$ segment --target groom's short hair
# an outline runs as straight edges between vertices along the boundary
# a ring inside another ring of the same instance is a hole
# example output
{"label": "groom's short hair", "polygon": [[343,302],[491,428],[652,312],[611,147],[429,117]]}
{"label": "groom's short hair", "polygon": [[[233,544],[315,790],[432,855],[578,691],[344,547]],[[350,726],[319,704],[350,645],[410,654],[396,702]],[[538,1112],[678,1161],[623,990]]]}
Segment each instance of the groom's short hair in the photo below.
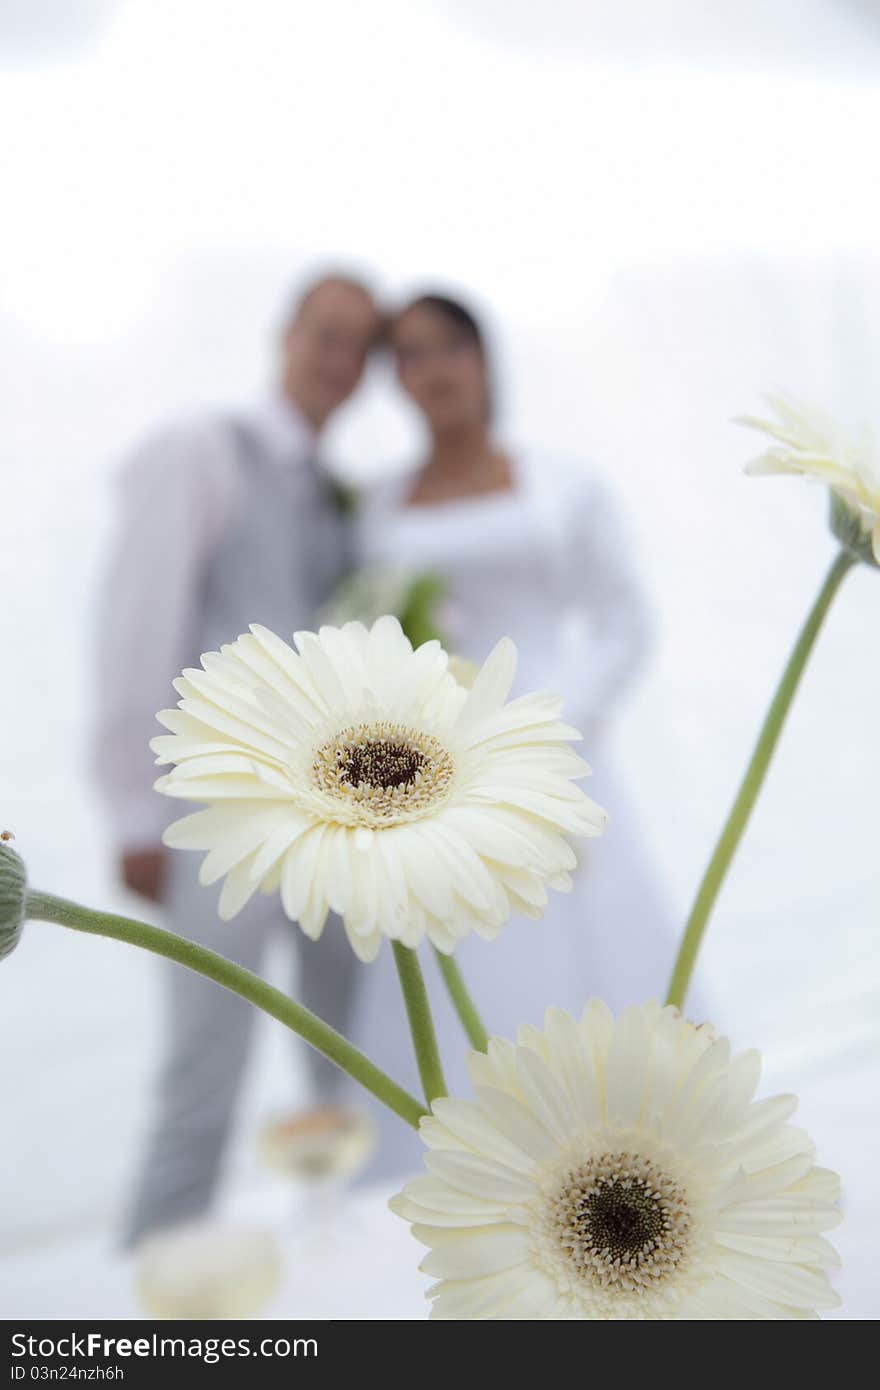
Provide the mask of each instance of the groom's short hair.
{"label": "groom's short hair", "polygon": [[339,269],[329,269],[311,277],[304,283],[299,286],[290,303],[285,321],[287,327],[292,326],[319,292],[327,286],[341,286],[360,294],[378,308],[376,298],[372,290],[365,280],[350,272]]}

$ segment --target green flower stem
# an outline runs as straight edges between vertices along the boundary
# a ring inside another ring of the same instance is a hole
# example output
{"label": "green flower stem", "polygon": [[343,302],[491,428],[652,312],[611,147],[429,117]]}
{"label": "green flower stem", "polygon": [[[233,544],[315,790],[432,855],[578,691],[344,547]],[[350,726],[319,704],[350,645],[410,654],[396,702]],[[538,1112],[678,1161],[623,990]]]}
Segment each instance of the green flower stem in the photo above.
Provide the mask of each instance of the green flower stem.
{"label": "green flower stem", "polygon": [[488,1045],[488,1035],[466,986],[455,958],[434,949],[439,967],[451,999],[468,1038],[474,1048],[486,1053]]}
{"label": "green flower stem", "polygon": [[76,930],[126,942],[176,962],[226,987],[284,1024],[349,1075],[406,1122],[416,1128],[426,1111],[417,1100],[398,1085],[341,1035],[313,1013],[264,981],[261,977],[208,949],[160,928],[138,921],[89,909],[53,895],[31,892],[26,898],[25,913],[27,918],[56,923]]}
{"label": "green flower stem", "polygon": [[416,951],[393,940],[392,947],[405,1004],[420,1076],[426,1099],[429,1105],[437,1098],[447,1094],[426,987]]}
{"label": "green flower stem", "polygon": [[854,556],[842,550],[834,561],[796,642],[769,709],[738,793],[702,882],[686,925],[673,972],[666,1003],[683,1008],[688,988],[708,920],[764,780],[786,718],[825,616],[846,573],[857,561]]}

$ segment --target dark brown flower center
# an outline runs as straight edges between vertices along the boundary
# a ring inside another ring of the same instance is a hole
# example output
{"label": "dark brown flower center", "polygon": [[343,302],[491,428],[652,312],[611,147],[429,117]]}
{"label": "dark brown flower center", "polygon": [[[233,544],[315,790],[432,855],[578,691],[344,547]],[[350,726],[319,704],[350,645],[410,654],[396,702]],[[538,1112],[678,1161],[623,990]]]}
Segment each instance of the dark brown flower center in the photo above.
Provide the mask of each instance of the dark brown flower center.
{"label": "dark brown flower center", "polygon": [[381,739],[362,743],[347,749],[340,757],[340,778],[351,787],[367,786],[373,788],[378,787],[386,789],[407,786],[413,783],[426,762],[424,754],[417,749],[399,741]]}
{"label": "dark brown flower center", "polygon": [[583,1196],[578,1204],[574,1223],[583,1242],[613,1259],[629,1259],[652,1252],[663,1238],[668,1222],[663,1204],[643,1179],[614,1178],[601,1181],[595,1190]]}
{"label": "dark brown flower center", "polygon": [[677,1275],[686,1265],[692,1245],[692,1219],[686,1191],[680,1181],[662,1165],[637,1150],[622,1149],[595,1153],[563,1170],[550,1189],[544,1227],[550,1240],[551,1261],[561,1254],[567,1271],[574,1270],[592,1290],[616,1291],[628,1296],[659,1289],[664,1281]]}

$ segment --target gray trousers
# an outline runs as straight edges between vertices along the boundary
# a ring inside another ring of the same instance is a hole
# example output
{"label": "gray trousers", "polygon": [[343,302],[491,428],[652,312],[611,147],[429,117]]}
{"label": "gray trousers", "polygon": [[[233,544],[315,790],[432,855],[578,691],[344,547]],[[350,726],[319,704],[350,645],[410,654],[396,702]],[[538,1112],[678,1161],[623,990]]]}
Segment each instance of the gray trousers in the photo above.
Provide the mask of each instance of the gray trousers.
{"label": "gray trousers", "polygon": [[[148,1233],[198,1215],[208,1207],[213,1196],[243,1074],[256,1008],[235,994],[181,966],[162,961],[164,1053],[154,1103],[154,1114],[124,1228],[124,1244],[131,1246]],[[358,964],[339,920],[331,917],[319,942],[313,942],[283,916],[277,895],[258,896],[230,923],[221,922],[215,909],[219,888],[207,889],[197,883],[199,855],[176,851],[168,856],[166,902],[169,928],[258,973],[270,935],[281,929],[288,937],[298,965],[297,999],[343,1033],[348,1031]],[[330,1098],[343,1076],[335,1066],[303,1043],[313,1089],[318,1099]]]}

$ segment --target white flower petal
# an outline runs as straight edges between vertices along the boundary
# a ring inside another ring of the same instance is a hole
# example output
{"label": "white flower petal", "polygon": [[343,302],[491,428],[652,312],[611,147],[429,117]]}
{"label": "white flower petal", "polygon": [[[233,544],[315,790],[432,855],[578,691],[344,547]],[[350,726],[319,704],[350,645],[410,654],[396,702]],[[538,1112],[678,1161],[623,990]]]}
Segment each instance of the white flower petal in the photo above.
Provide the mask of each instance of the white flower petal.
{"label": "white flower petal", "polygon": [[230,870],[224,881],[218,905],[218,912],[221,920],[228,921],[238,914],[257,890],[258,880],[251,874],[250,856]]}
{"label": "white flower petal", "polygon": [[434,1101],[432,1108],[434,1116],[473,1153],[482,1154],[520,1172],[529,1173],[534,1164],[528,1153],[501,1132],[492,1118],[487,1117],[482,1107],[472,1103],[441,1098]]}
{"label": "white flower petal", "polygon": [[505,1219],[506,1206],[501,1203],[491,1202],[452,1190],[444,1183],[428,1175],[424,1175],[411,1180],[401,1193],[391,1199],[388,1205],[393,1212],[412,1222],[430,1226],[453,1225],[486,1225]]}
{"label": "white flower petal", "polygon": [[471,1228],[464,1233],[446,1228],[425,1228],[418,1226],[413,1227],[413,1235],[424,1243],[430,1238],[432,1251],[420,1264],[421,1271],[436,1277],[450,1279],[463,1278],[479,1278],[523,1263],[529,1256],[528,1237],[519,1226],[508,1225]]}
{"label": "white flower petal", "polygon": [[541,1162],[551,1157],[558,1147],[558,1139],[528,1105],[510,1094],[491,1087],[475,1086],[475,1093],[489,1123],[524,1155],[534,1162]]}
{"label": "white flower petal", "polygon": [[377,957],[381,948],[383,937],[382,933],[377,930],[368,934],[356,933],[346,928],[348,939],[357,958],[363,963],[368,964],[373,962]]}
{"label": "white flower petal", "polygon": [[533,1196],[533,1188],[530,1182],[508,1167],[488,1158],[470,1153],[432,1150],[427,1153],[425,1161],[430,1173],[444,1180],[451,1186],[468,1194],[499,1201],[514,1202],[528,1201]]}
{"label": "white flower petal", "polygon": [[718,1268],[726,1276],[741,1286],[759,1295],[793,1307],[825,1308],[836,1307],[840,1302],[839,1295],[831,1288],[825,1275],[817,1270],[791,1263],[778,1263],[730,1251],[721,1250],[716,1257]]}
{"label": "white flower petal", "polygon": [[454,727],[457,738],[466,744],[482,733],[487,721],[496,715],[508,697],[516,673],[517,655],[515,645],[508,639],[503,639],[496,646],[474,680]]}
{"label": "white flower petal", "polygon": [[792,1192],[799,1195],[809,1196],[812,1200],[833,1203],[839,1200],[841,1191],[841,1185],[839,1175],[832,1171],[821,1167],[814,1167],[809,1174],[792,1185]]}
{"label": "white flower petal", "polygon": [[754,1291],[718,1275],[714,1280],[705,1283],[690,1291],[678,1311],[681,1319],[688,1320],[696,1316],[704,1320],[777,1320],[786,1315],[777,1304]]}
{"label": "white flower petal", "polygon": [[716,1243],[728,1249],[759,1258],[783,1262],[792,1262],[820,1267],[837,1268],[840,1264],[840,1257],[832,1245],[820,1235],[792,1234],[786,1237],[750,1236],[732,1232],[716,1231],[714,1236]]}
{"label": "white flower petal", "polygon": [[732,1204],[719,1211],[713,1223],[716,1230],[736,1232],[746,1235],[761,1235],[782,1237],[795,1231],[801,1231],[811,1234],[833,1229],[841,1219],[840,1213],[830,1205],[807,1196],[783,1195],[762,1200]]}
{"label": "white flower petal", "polygon": [[320,848],[327,828],[318,824],[297,839],[286,853],[282,869],[281,888],[281,900],[285,913],[291,920],[298,921],[305,910],[319,857]]}
{"label": "white flower petal", "polygon": [[552,1008],[547,1011],[546,1028],[549,1062],[571,1100],[575,1129],[586,1130],[597,1127],[603,1119],[603,1104],[592,1056],[585,1047],[581,1033],[572,1017],[561,1009]]}
{"label": "white flower petal", "polygon": [[607,1118],[611,1123],[629,1126],[635,1124],[641,1110],[645,1096],[648,1065],[648,1036],[643,1011],[633,1006],[625,1011],[615,1026],[606,1066],[605,1089]]}
{"label": "white flower petal", "polygon": [[518,1066],[521,1087],[526,1102],[545,1126],[557,1137],[558,1142],[563,1143],[567,1135],[572,1134],[575,1124],[575,1113],[569,1097],[544,1060],[526,1046],[519,1049]]}
{"label": "white flower petal", "polygon": [[444,1281],[429,1293],[434,1302],[431,1317],[447,1320],[469,1318],[480,1320],[518,1318],[526,1320],[552,1318],[560,1300],[550,1281],[536,1275],[534,1270],[521,1264],[477,1280]]}

